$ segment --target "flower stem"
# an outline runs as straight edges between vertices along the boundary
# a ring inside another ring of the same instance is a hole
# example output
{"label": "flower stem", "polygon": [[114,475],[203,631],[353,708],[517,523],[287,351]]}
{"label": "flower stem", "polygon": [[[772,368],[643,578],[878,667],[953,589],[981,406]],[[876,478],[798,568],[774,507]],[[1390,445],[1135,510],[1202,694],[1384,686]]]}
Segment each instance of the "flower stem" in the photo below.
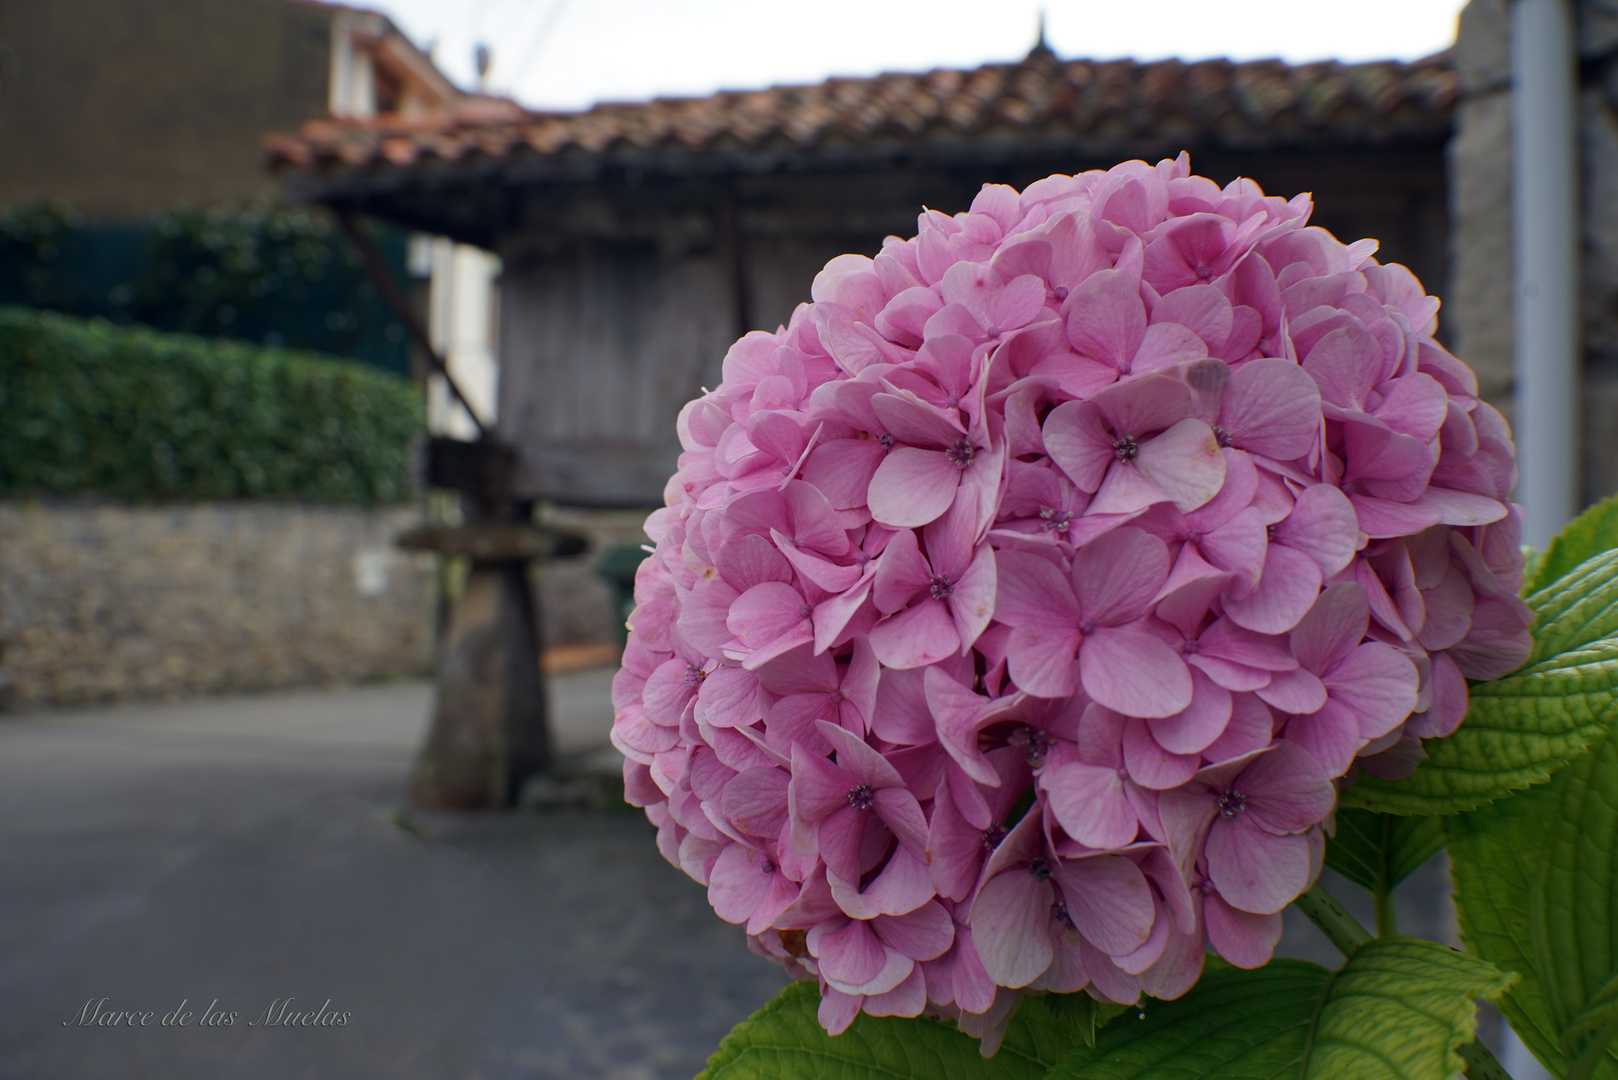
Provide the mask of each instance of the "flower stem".
{"label": "flower stem", "polygon": [[1393,890],[1388,888],[1378,889],[1375,895],[1375,928],[1377,937],[1390,937],[1398,934]]}
{"label": "flower stem", "polygon": [[1318,882],[1294,901],[1295,906],[1320,929],[1334,946],[1346,957],[1353,953],[1358,947],[1371,940],[1371,936],[1359,922]]}
{"label": "flower stem", "polygon": [[1511,1076],[1482,1042],[1475,1040],[1458,1048],[1458,1052],[1466,1063],[1464,1075],[1468,1080],[1512,1080]]}

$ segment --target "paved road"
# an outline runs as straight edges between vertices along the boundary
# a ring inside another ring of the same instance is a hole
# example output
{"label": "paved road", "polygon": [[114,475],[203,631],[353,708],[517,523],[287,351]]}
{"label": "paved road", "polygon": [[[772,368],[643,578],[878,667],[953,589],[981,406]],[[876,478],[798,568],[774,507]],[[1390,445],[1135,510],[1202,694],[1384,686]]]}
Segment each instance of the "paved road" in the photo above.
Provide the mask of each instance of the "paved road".
{"label": "paved road", "polygon": [[[9,1080],[315,1078],[412,1080],[691,1077],[725,1032],[782,984],[780,970],[747,952],[741,932],[711,914],[703,890],[661,860],[643,817],[628,811],[425,816],[404,830],[392,821],[431,700],[427,685],[408,684],[0,719],[0,1074]],[[610,727],[609,671],[565,674],[553,682],[558,743],[565,754],[601,746]],[[1401,923],[1407,932],[1453,940],[1441,860],[1425,867],[1401,893]],[[343,1027],[292,1029],[255,1023],[273,1002],[292,997],[294,1010],[349,1014]],[[1335,965],[1338,956],[1311,925],[1289,917],[1281,951]],[[103,997],[105,1010],[154,1013],[145,1029],[63,1026]],[[1351,885],[1333,889],[1369,922],[1369,906]],[[200,1019],[213,1003],[236,1024],[203,1029]],[[181,1001],[194,1017],[183,1027],[160,1026]]]}
{"label": "paved road", "polygon": [[[430,698],[424,685],[399,686],[0,719],[0,1077],[23,1078],[290,1078],[679,1078],[693,1076],[724,1032],[782,984],[779,969],[747,952],[741,931],[714,918],[701,888],[662,861],[638,812],[435,815],[421,820],[422,840],[392,823]],[[575,752],[600,742],[610,721],[604,672],[563,676],[556,686],[559,743]],[[275,1000],[291,997],[294,1009],[349,1013],[346,1027],[320,1028],[248,1026]],[[133,1030],[62,1026],[101,997],[109,1010],[152,1011],[151,1027]],[[217,1010],[238,1015],[232,1028],[200,1028],[202,1013],[216,999]],[[160,1027],[162,1016],[182,1003],[195,1014],[185,1027]]]}

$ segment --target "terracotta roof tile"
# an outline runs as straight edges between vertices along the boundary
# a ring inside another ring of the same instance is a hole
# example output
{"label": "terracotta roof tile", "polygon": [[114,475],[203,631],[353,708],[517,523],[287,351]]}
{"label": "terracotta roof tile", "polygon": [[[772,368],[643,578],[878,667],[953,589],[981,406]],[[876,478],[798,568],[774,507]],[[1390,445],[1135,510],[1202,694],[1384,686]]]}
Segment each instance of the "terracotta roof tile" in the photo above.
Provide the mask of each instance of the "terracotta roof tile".
{"label": "terracotta roof tile", "polygon": [[832,79],[818,85],[723,93],[704,98],[605,104],[577,113],[535,112],[499,100],[471,99],[439,114],[358,122],[310,121],[295,135],[268,135],[264,143],[271,168],[318,172],[509,157],[519,152],[531,157],[749,153],[784,149],[802,152],[885,143],[912,144],[1016,137],[1113,139],[1156,136],[1238,138],[1245,145],[1301,136],[1360,141],[1446,133],[1460,81],[1447,53],[1416,62],[1319,63],[1291,66],[1278,62],[1063,61],[1038,50],[1019,64],[990,64],[979,69]]}

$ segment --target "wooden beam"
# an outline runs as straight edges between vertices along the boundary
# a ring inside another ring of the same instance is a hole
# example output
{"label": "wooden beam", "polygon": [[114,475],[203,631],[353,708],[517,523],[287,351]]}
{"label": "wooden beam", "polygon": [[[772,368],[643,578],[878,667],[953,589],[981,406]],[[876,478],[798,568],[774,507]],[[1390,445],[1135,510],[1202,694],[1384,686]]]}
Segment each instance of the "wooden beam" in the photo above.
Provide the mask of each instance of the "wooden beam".
{"label": "wooden beam", "polygon": [[408,302],[403,291],[375,246],[359,227],[351,210],[333,207],[333,212],[344,233],[360,254],[370,277],[410,336],[424,352],[432,369],[443,378],[453,398],[461,404],[477,430],[479,439],[488,438],[490,433],[448,370],[445,359],[439,355]]}

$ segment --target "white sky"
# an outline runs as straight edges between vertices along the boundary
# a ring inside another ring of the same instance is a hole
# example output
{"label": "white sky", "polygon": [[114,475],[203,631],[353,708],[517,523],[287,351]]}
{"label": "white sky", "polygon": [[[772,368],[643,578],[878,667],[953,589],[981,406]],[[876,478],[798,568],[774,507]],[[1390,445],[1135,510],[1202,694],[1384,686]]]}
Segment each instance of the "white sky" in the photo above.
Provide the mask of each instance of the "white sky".
{"label": "white sky", "polygon": [[488,88],[536,108],[578,109],[600,101],[628,101],[820,81],[832,75],[866,76],[886,71],[921,71],[1019,59],[1032,47],[1039,10],[1045,10],[1047,42],[1062,58],[1281,58],[1291,62],[1325,59],[1415,59],[1450,45],[1462,0],[567,0],[350,0],[385,12],[420,45],[435,44],[435,59],[450,77],[467,88],[474,84],[473,46],[486,41],[493,53]]}

